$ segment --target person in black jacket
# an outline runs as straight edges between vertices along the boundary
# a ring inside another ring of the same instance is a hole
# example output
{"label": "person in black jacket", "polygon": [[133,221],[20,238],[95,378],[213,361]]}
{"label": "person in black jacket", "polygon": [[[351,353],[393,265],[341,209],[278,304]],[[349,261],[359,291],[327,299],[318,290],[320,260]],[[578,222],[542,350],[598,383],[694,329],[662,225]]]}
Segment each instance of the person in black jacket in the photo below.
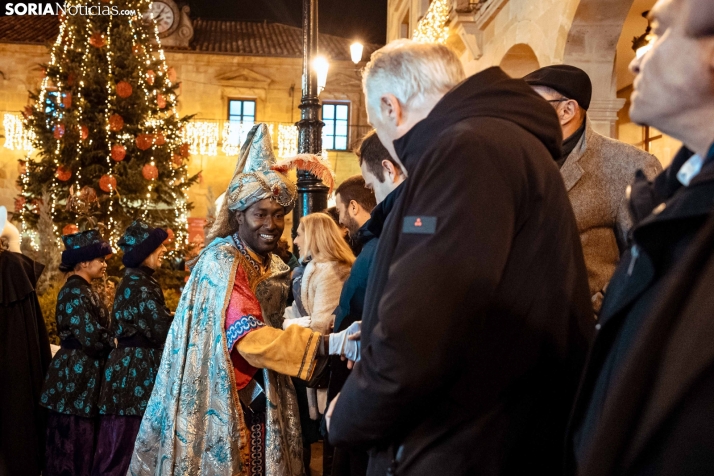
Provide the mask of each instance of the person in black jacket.
{"label": "person in black jacket", "polygon": [[711,226],[704,228],[714,204],[714,90],[714,38],[693,39],[686,34],[684,0],[659,0],[651,11],[653,42],[651,49],[629,65],[636,76],[630,115],[635,122],[650,125],[682,141],[684,145],[668,168],[650,184],[641,174],[630,189],[630,206],[635,224],[631,232],[631,244],[608,287],[594,341],[579,390],[568,434],[567,473],[581,476],[630,475],[684,476],[714,473],[714,434],[710,420],[714,417],[714,357],[712,353],[711,274]]}
{"label": "person in black jacket", "polygon": [[0,390],[0,461],[0,476],[40,476],[44,465],[46,418],[46,410],[39,405],[39,398],[43,383],[51,358],[50,343],[35,288],[45,266],[21,254],[17,246],[9,244],[5,249],[3,230],[6,226],[6,208],[0,205],[0,317]]}
{"label": "person in black jacket", "polygon": [[[336,332],[343,331],[355,322],[361,320],[367,284],[367,280],[381,230],[370,229],[370,214],[377,205],[373,187],[368,187],[364,176],[357,175],[347,179],[336,189],[336,206],[339,213],[341,223],[349,229],[351,237],[360,244],[362,251],[357,257],[341,293],[339,306],[335,314],[334,328]],[[388,161],[391,167],[397,167],[372,130],[362,139],[357,154],[364,174],[371,180],[381,185],[385,183],[391,185],[393,191],[403,180],[403,174],[399,173],[395,176],[396,180],[386,180],[382,161]],[[366,474],[368,456],[364,450],[337,448],[332,451],[328,438],[325,445],[325,455],[334,457],[331,465],[323,464],[323,470],[331,467],[331,476],[357,476]],[[328,391],[328,404],[340,391],[350,372],[347,362],[334,355],[330,360],[330,377]]]}
{"label": "person in black jacket", "polygon": [[338,397],[333,400],[328,428],[331,441],[336,445],[371,446],[368,474],[451,475],[497,475],[556,474],[561,468],[565,427],[593,325],[585,265],[573,211],[554,159],[561,154],[561,131],[554,110],[522,80],[512,79],[496,66],[464,80],[462,66],[454,53],[445,46],[398,40],[375,52],[364,73],[369,120],[385,147],[409,175],[385,223],[369,278],[361,330],[361,357]]}
{"label": "person in black jacket", "polygon": [[152,391],[163,348],[173,317],[165,305],[163,292],[159,284],[152,276],[159,267],[166,248],[163,244],[168,237],[167,232],[160,228],[153,228],[139,219],[128,227],[118,244],[124,253],[122,261],[125,266],[124,276],[116,292],[112,314],[114,319],[113,332],[117,345],[109,355],[101,383],[101,392],[99,401],[100,427],[93,476],[125,476],[128,470],[141,421]]}
{"label": "person in black jacket", "polygon": [[61,341],[61,348],[54,356],[49,367],[40,399],[40,404],[49,410],[46,447],[46,465],[43,475],[52,476],[74,475],[79,476],[88,476],[91,472],[95,448],[101,378],[107,356],[112,345],[109,333],[110,321],[109,315],[100,297],[91,287],[91,281],[102,277],[106,269],[105,257],[113,252],[109,243],[102,240],[97,230],[89,230],[61,237],[66,247],[62,254],[61,271],[72,273],[58,294],[56,311],[57,331]]}

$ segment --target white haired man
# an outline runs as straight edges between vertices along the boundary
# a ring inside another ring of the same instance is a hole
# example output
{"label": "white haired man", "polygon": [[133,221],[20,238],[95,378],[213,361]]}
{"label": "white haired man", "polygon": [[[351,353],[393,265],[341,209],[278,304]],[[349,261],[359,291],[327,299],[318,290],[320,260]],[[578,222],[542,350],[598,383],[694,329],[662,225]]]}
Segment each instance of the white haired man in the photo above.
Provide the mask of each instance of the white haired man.
{"label": "white haired man", "polygon": [[556,474],[560,467],[566,422],[593,323],[586,272],[575,219],[554,158],[561,155],[561,131],[554,110],[523,81],[509,78],[500,68],[490,68],[465,80],[460,62],[448,47],[403,41],[392,42],[374,54],[363,75],[369,119],[383,144],[409,175],[382,231],[367,290],[362,325],[362,355],[340,394],[331,405],[329,440],[338,445],[372,446],[368,474],[450,475],[497,474]]}
{"label": "white haired man", "polygon": [[687,0],[659,0],[651,11],[653,42],[650,50],[630,65],[635,77],[630,117],[639,124],[648,124],[682,141],[684,145],[667,169],[650,184],[641,174],[631,187],[630,202],[634,222],[630,249],[625,252],[605,295],[598,326],[573,413],[568,434],[567,474],[581,476],[638,475],[659,476],[688,476],[714,474],[714,431],[711,423],[714,418],[714,332],[712,286],[714,279],[711,260],[714,226],[711,218],[714,190],[714,37],[695,39],[687,35]]}

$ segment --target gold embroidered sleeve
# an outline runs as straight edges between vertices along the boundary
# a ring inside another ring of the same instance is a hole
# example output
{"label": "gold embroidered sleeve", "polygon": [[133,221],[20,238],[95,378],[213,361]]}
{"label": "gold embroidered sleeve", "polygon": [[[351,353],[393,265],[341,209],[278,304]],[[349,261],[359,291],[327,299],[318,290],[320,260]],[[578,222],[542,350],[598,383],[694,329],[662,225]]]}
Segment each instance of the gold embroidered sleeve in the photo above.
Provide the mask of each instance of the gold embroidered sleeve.
{"label": "gold embroidered sleeve", "polygon": [[266,368],[282,374],[308,380],[314,371],[316,359],[321,338],[321,334],[299,326],[293,325],[284,330],[274,328],[266,326],[248,333],[235,344],[238,351],[251,366],[258,368]]}

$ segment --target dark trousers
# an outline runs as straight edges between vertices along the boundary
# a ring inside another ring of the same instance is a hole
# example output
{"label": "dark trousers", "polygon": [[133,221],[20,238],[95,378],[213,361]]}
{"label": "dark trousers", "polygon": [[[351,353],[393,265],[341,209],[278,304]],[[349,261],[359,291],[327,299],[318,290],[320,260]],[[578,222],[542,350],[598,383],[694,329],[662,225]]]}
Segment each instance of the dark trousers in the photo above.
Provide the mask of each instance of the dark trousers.
{"label": "dark trousers", "polygon": [[46,449],[45,453],[46,463],[43,476],[90,476],[95,449],[97,422],[97,418],[88,418],[49,411],[47,428]]}
{"label": "dark trousers", "polygon": [[131,460],[134,448],[134,443],[140,427],[142,417],[136,416],[102,415],[99,419],[99,428],[96,452],[93,465],[92,476],[126,476]]}

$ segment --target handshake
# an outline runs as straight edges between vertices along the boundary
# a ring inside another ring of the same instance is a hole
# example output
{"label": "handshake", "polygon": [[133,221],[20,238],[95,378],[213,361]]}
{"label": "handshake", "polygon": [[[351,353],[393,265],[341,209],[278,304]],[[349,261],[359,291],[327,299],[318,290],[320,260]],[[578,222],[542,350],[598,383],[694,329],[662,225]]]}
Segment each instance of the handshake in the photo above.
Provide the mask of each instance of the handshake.
{"label": "handshake", "polygon": [[[354,362],[360,361],[360,331],[361,321],[356,321],[346,329],[340,332],[327,335],[324,337],[329,340],[329,355],[341,356],[345,360],[349,360],[348,367],[351,368]],[[303,327],[310,327],[311,323],[311,316],[299,317],[290,317],[287,311],[283,324],[283,330],[287,329],[290,325],[297,325]]]}

